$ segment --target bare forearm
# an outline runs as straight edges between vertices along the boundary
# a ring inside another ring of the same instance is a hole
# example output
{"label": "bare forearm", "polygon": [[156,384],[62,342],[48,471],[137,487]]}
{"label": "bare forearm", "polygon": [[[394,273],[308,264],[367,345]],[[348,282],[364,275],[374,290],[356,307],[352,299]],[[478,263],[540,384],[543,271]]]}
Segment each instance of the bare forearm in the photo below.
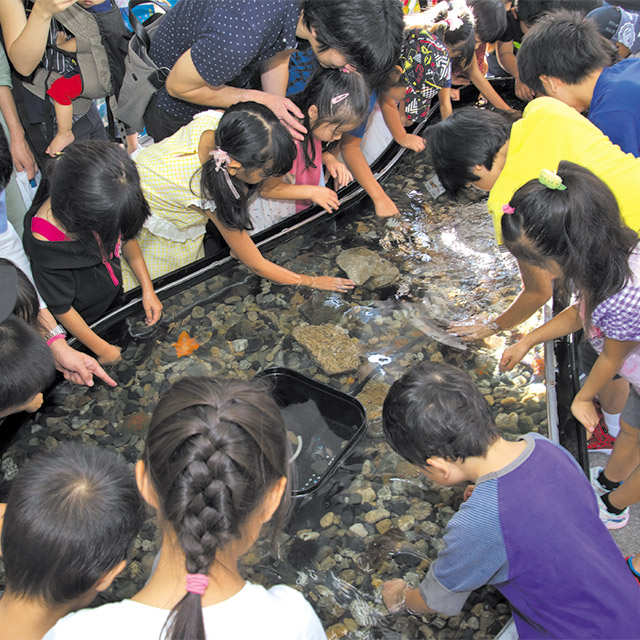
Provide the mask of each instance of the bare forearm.
{"label": "bare forearm", "polygon": [[24,136],[24,131],[18,115],[16,105],[11,90],[8,86],[0,86],[0,110],[7,124],[12,142],[16,139]]}
{"label": "bare forearm", "polygon": [[496,91],[488,80],[478,72],[475,76],[470,74],[470,79],[479,92],[483,94],[486,99],[495,107],[499,109],[506,110],[510,109],[509,105],[504,101]]}
{"label": "bare forearm", "polygon": [[453,108],[451,102],[451,88],[442,88],[438,94],[438,97],[440,109],[441,119],[445,119],[452,114]]}
{"label": "bare forearm", "polygon": [[582,321],[577,309],[575,306],[571,306],[554,317],[549,321],[525,336],[523,340],[529,348],[541,343],[561,337],[575,332],[582,328]]}
{"label": "bare forearm", "polygon": [[496,48],[496,54],[499,64],[509,73],[518,80],[519,76],[517,66],[517,59],[513,52],[513,42],[499,42]]}
{"label": "bare forearm", "polygon": [[297,185],[280,181],[276,184],[268,185],[267,183],[260,191],[261,197],[276,199],[288,199],[293,200],[310,198],[309,187],[308,185]]}
{"label": "bare forearm", "polygon": [[427,606],[418,589],[409,589],[407,592],[405,601],[406,607],[410,612],[425,615],[435,613],[437,612]]}
{"label": "bare forearm", "polygon": [[344,135],[342,143],[342,154],[346,164],[356,180],[373,200],[385,197],[386,193],[373,174],[360,148],[360,139],[352,136]]}
{"label": "bare forearm", "polygon": [[553,292],[551,275],[543,269],[523,263],[518,263],[523,285],[523,289],[506,311],[496,318],[498,325],[504,329],[510,329],[520,324],[530,317],[543,305],[549,300]]}
{"label": "bare forearm", "polygon": [[110,346],[107,342],[97,335],[88,325],[79,313],[72,307],[66,313],[56,314],[61,324],[81,342],[95,353],[100,353]]}
{"label": "bare forearm", "polygon": [[153,285],[148,271],[147,266],[137,240],[133,239],[123,244],[122,251],[125,259],[131,268],[140,284],[143,291],[148,290],[154,291]]}
{"label": "bare forearm", "polygon": [[382,96],[379,100],[381,111],[386,125],[396,142],[402,141],[406,135],[406,131],[402,123],[396,102],[392,99],[386,96]]}

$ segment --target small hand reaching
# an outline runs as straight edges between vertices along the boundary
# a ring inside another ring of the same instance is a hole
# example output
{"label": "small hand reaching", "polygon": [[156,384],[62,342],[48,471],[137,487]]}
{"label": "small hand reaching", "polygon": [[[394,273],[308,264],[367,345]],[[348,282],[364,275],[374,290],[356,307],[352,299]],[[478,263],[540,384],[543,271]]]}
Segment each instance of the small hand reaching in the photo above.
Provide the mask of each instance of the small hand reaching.
{"label": "small hand reaching", "polygon": [[521,361],[530,349],[529,345],[524,342],[524,340],[520,340],[513,345],[507,348],[503,353],[500,362],[499,367],[501,371],[510,371]]}
{"label": "small hand reaching", "polygon": [[351,290],[355,287],[355,283],[351,280],[342,278],[327,276],[314,276],[309,286],[315,289],[340,292],[347,292]]}
{"label": "small hand reaching", "polygon": [[71,130],[67,132],[58,132],[45,151],[47,155],[54,157],[61,152],[74,141],[75,137]]}
{"label": "small hand reaching", "polygon": [[311,189],[310,198],[315,204],[317,204],[327,211],[331,212],[338,209],[340,205],[339,199],[336,192],[326,187],[315,186],[310,188]]}
{"label": "small hand reaching", "polygon": [[147,291],[143,292],[142,302],[146,317],[145,322],[149,327],[157,323],[161,318],[163,306],[156,294],[152,289]]}
{"label": "small hand reaching", "polygon": [[399,210],[391,198],[385,195],[383,198],[374,201],[375,212],[378,217],[391,217],[398,214]]}
{"label": "small hand reaching", "polygon": [[98,362],[102,365],[110,365],[115,364],[121,361],[121,348],[117,346],[113,345],[108,345],[108,348],[104,349],[99,355],[97,352],[98,358]]}
{"label": "small hand reaching", "polygon": [[423,151],[426,146],[425,140],[420,136],[412,134],[407,133],[403,139],[397,142],[403,147],[412,150],[417,153]]}
{"label": "small hand reaching", "polygon": [[345,186],[353,180],[353,176],[344,163],[340,162],[333,155],[334,160],[329,160],[325,162],[325,164],[329,173],[336,183],[337,187],[340,188]]}
{"label": "small hand reaching", "polygon": [[584,400],[580,399],[576,396],[573,401],[571,407],[571,411],[574,416],[585,428],[589,433],[593,433],[599,421],[599,417],[592,400]]}

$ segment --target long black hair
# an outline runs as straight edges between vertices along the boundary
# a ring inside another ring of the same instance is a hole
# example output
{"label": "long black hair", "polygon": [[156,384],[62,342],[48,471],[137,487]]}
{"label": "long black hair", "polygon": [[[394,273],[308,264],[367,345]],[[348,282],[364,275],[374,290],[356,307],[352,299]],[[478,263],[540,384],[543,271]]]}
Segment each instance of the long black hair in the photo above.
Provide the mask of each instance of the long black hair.
{"label": "long black hair", "polygon": [[516,191],[509,204],[515,213],[503,215],[501,225],[505,245],[518,260],[543,268],[553,259],[562,268],[561,284],[566,293],[576,292],[585,304],[585,317],[589,320],[596,306],[622,289],[630,276],[629,257],[638,241],[638,234],[624,224],[614,195],[606,184],[586,168],[567,161],[561,161],[557,172],[567,190],[550,189],[534,178]]}
{"label": "long black hair", "polygon": [[[183,379],[175,383],[160,400],[153,414],[143,455],[151,483],[158,497],[160,517],[173,530],[186,558],[187,573],[207,575],[218,551],[231,541],[241,538],[244,524],[262,503],[267,493],[280,478],[289,476],[289,449],[281,413],[272,397],[255,382],[234,381],[200,377]],[[172,610],[166,624],[168,639],[203,639],[205,635],[200,595],[187,592]],[[282,525],[288,503],[287,498],[281,503],[277,525]]]}
{"label": "long black hair", "polygon": [[[309,115],[309,108],[314,104],[318,110],[318,117],[313,127],[325,124],[333,125],[338,127],[353,123],[353,128],[357,127],[367,115],[370,93],[369,88],[364,78],[359,73],[347,73],[334,69],[324,69],[320,66],[313,73],[303,91],[292,98],[304,114],[303,123],[307,130],[302,145],[306,167],[316,168],[316,159],[313,154],[313,136]],[[343,96],[347,96],[336,102],[335,99]],[[325,148],[331,148],[331,144]]]}
{"label": "long black hair", "polygon": [[48,188],[53,216],[71,237],[102,257],[113,252],[120,236],[124,243],[135,237],[150,214],[149,208],[141,189],[139,176],[135,165],[125,150],[114,143],[95,140],[72,142],[54,162],[44,188]]}
{"label": "long black hair", "polygon": [[[270,109],[255,102],[243,102],[230,106],[221,118],[215,133],[215,142],[216,148],[223,150],[234,160],[240,163],[245,171],[261,169],[266,177],[283,175],[290,171],[296,154],[295,145],[290,134]],[[247,207],[248,198],[260,185],[248,185],[236,176],[230,176],[226,167],[216,170],[216,162],[212,156],[202,166],[194,176],[200,173],[200,195],[203,200],[213,201],[216,206],[216,214],[221,223],[229,229],[253,229]],[[240,198],[236,198],[226,179],[229,178]]]}

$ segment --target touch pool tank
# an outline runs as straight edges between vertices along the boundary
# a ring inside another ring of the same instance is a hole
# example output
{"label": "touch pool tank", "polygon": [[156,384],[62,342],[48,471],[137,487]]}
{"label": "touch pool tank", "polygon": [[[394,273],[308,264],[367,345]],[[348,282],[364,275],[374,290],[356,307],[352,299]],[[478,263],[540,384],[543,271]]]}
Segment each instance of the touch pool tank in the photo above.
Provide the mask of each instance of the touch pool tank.
{"label": "touch pool tank", "polygon": [[[481,196],[468,192],[454,202],[443,194],[435,201],[426,185],[434,175],[425,155],[410,155],[399,161],[384,185],[403,213],[399,220],[377,219],[371,207],[354,207],[312,232],[294,238],[267,253],[267,258],[294,270],[341,275],[347,270],[357,271],[362,282],[352,293],[344,295],[274,285],[237,266],[166,298],[163,325],[152,333],[135,332],[136,324],[123,320],[108,332],[123,348],[123,361],[109,371],[119,383],[115,390],[99,385],[89,390],[61,383],[43,408],[21,427],[2,455],[0,500],[20,467],[38,451],[71,439],[114,449],[132,463],[139,458],[152,409],[167,385],[185,375],[227,375],[247,379],[274,367],[284,367],[356,399],[367,409],[366,431],[336,464],[335,472],[309,494],[296,497],[294,510],[275,552],[266,538],[242,559],[246,578],[269,586],[278,582],[296,586],[313,604],[331,638],[373,639],[438,638],[494,638],[509,618],[509,608],[498,592],[488,587],[472,593],[462,614],[452,618],[388,615],[380,598],[381,581],[401,577],[416,585],[443,545],[442,530],[461,502],[461,490],[435,487],[389,449],[381,434],[381,405],[390,384],[412,365],[425,359],[450,362],[467,370],[482,390],[505,437],[512,438],[532,430],[546,433],[547,426],[541,352],[534,352],[517,371],[501,375],[496,368],[502,338],[492,338],[490,346],[463,345],[441,330],[450,322],[483,311],[500,311],[520,289],[515,262],[495,248],[491,223]],[[131,596],[144,584],[158,548],[153,521],[147,521],[135,544],[133,560],[105,598],[118,599]]]}

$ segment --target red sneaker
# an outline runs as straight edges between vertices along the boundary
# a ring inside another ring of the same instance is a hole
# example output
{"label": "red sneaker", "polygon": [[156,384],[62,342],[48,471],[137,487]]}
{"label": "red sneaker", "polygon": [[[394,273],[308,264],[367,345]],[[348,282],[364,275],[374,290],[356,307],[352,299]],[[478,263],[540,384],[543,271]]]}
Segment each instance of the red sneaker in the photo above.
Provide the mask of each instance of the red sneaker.
{"label": "red sneaker", "polygon": [[609,434],[598,402],[594,400],[594,405],[599,417],[599,421],[587,445],[589,451],[597,451],[608,454],[610,455],[615,442],[615,438]]}

